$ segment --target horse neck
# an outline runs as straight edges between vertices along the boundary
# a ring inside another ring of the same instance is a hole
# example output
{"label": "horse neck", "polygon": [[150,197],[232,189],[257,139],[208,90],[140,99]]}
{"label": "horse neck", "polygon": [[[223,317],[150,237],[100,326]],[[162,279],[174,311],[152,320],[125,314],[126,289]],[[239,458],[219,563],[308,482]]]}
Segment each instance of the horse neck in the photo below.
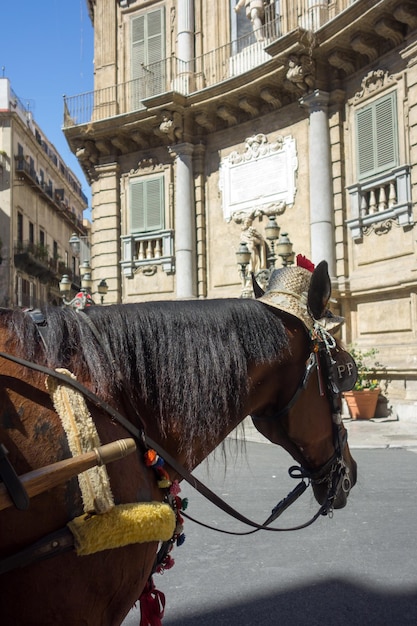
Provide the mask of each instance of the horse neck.
{"label": "horse neck", "polygon": [[306,361],[309,354],[309,346],[306,333],[302,324],[296,318],[285,320],[285,325],[289,343],[289,350],[272,363],[252,364],[249,369],[250,387],[245,408],[246,414],[261,414],[269,407],[282,407],[287,403],[295,392],[304,374]]}

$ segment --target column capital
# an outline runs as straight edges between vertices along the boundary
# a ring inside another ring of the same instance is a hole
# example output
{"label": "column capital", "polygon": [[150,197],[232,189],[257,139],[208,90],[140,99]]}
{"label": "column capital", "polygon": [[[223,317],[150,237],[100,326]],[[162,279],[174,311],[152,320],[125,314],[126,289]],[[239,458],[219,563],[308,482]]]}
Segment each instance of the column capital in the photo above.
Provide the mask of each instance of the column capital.
{"label": "column capital", "polygon": [[172,157],[176,159],[182,156],[192,156],[194,151],[194,144],[187,142],[179,143],[168,147],[169,152]]}
{"label": "column capital", "polygon": [[301,106],[309,108],[310,112],[318,111],[322,110],[327,109],[329,103],[330,93],[317,89],[312,92],[306,95],[299,99],[300,104]]}
{"label": "column capital", "polygon": [[100,172],[100,176],[108,175],[112,175],[116,174],[120,172],[120,165],[119,163],[114,161],[115,162],[111,162],[99,164],[95,166],[95,171]]}

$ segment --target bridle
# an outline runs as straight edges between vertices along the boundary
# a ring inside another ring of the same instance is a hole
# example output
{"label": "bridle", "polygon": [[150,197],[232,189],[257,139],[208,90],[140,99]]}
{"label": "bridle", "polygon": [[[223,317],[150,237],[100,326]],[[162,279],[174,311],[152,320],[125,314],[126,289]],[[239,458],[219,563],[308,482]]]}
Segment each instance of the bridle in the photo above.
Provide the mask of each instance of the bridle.
{"label": "bridle", "polygon": [[347,431],[342,427],[341,406],[341,395],[335,376],[335,361],[332,355],[332,350],[337,346],[334,338],[320,325],[316,323],[310,333],[311,352],[306,362],[304,373],[293,395],[284,407],[266,415],[250,415],[255,422],[261,420],[278,420],[287,414],[295,405],[302,393],[306,389],[313,372],[317,372],[320,396],[326,395],[331,408],[333,427],[333,439],[334,453],[330,459],[318,469],[310,470],[302,466],[293,466],[288,469],[290,477],[301,479],[307,479],[311,485],[315,485],[327,483],[327,497],[320,514],[324,515],[332,513],[334,501],[341,487],[346,494],[351,490],[351,482],[349,474],[349,469],[344,460],[343,454],[347,443]]}
{"label": "bridle", "polygon": [[[280,417],[289,411],[295,404],[299,396],[306,387],[313,371],[327,369],[326,386],[328,398],[331,402],[334,425],[334,441],[335,453],[320,469],[311,471],[301,466],[294,466],[289,469],[290,476],[301,481],[292,491],[273,508],[271,514],[263,524],[255,522],[240,513],[224,501],[175,460],[171,455],[145,433],[144,428],[138,428],[116,409],[79,382],[49,368],[0,351],[0,357],[48,376],[52,376],[71,386],[80,392],[94,405],[105,412],[127,430],[134,439],[147,448],[153,448],[177,474],[216,506],[237,520],[251,527],[252,531],[240,532],[225,531],[198,521],[182,511],[183,516],[200,525],[223,533],[235,535],[246,535],[262,530],[277,532],[284,532],[306,528],[322,515],[332,515],[333,504],[340,488],[348,492],[351,486],[349,475],[349,469],[344,462],[343,453],[346,443],[346,433],[341,430],[340,394],[331,375],[331,370],[326,364],[331,357],[328,333],[316,330],[316,337],[312,338],[313,349],[307,362],[303,376],[292,398],[287,405],[267,419]],[[326,483],[328,489],[325,503],[321,505],[317,513],[309,520],[303,524],[287,528],[271,528],[270,524],[274,521],[294,502],[301,496],[310,484]],[[37,542],[35,552],[31,552],[29,548],[0,562],[0,573],[72,549],[73,545],[68,542],[66,528],[61,535],[59,530]]]}

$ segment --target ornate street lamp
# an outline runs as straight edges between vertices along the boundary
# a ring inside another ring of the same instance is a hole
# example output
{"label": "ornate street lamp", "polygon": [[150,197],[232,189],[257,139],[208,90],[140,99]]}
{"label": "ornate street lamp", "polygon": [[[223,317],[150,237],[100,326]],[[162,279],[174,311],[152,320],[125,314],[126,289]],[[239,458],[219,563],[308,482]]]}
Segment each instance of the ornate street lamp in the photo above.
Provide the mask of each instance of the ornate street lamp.
{"label": "ornate street lamp", "polygon": [[86,275],[83,277],[81,290],[77,293],[73,299],[69,300],[67,298],[70,294],[72,283],[68,275],[64,274],[59,284],[63,305],[70,306],[76,310],[82,310],[89,306],[94,304],[88,289],[91,288],[91,275]]}
{"label": "ornate street lamp", "polygon": [[293,265],[295,253],[293,251],[293,245],[288,236],[288,233],[282,233],[278,241],[277,246],[277,254],[281,257],[282,261],[284,267],[288,265]]}
{"label": "ornate street lamp", "polygon": [[108,291],[108,287],[107,283],[105,279],[103,279],[99,282],[98,287],[98,292],[100,296],[101,304],[102,306],[104,301],[104,296],[106,295]]}
{"label": "ornate street lamp", "polygon": [[270,216],[267,224],[265,230],[266,237],[270,244],[269,249],[268,262],[270,270],[274,269],[276,260],[275,249],[275,241],[278,240],[280,232],[280,227],[276,221],[276,216]]}
{"label": "ornate street lamp", "polygon": [[81,246],[81,240],[79,236],[78,237],[76,233],[73,233],[70,238],[69,241],[70,246],[74,256],[78,258],[80,256]]}
{"label": "ornate street lamp", "polygon": [[242,280],[242,290],[241,297],[250,297],[247,288],[247,268],[250,262],[251,258],[251,253],[248,247],[247,242],[240,242],[238,250],[236,252],[236,257],[237,263],[239,267]]}

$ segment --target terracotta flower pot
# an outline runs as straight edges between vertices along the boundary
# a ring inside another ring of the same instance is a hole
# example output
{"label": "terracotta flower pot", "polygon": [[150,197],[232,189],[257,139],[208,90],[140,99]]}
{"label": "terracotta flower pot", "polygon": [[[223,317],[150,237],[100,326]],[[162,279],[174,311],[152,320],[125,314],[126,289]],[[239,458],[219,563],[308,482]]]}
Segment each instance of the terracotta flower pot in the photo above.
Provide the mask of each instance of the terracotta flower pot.
{"label": "terracotta flower pot", "polygon": [[378,399],[380,388],[374,389],[366,389],[358,391],[353,390],[346,392],[343,394],[346,401],[352,419],[371,419],[374,417]]}

